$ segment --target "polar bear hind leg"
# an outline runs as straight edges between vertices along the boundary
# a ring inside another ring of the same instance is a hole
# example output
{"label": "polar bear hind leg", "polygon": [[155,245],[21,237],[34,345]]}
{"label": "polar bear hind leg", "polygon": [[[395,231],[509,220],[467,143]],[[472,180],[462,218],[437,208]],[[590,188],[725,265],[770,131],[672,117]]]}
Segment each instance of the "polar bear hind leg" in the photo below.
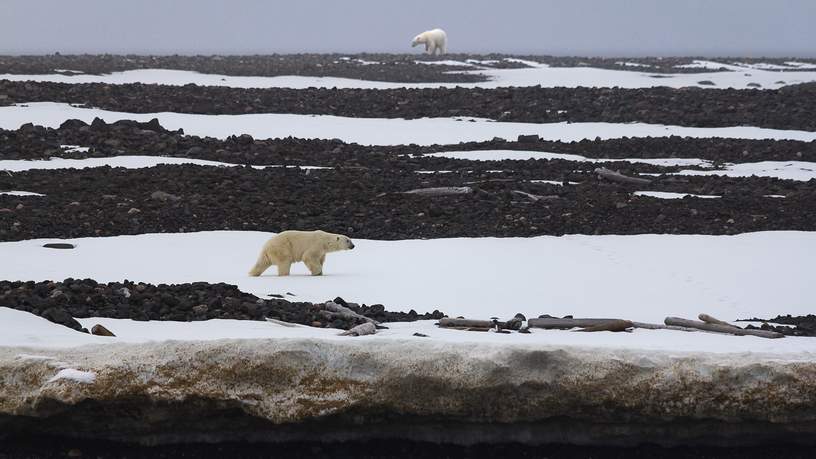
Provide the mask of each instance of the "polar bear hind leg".
{"label": "polar bear hind leg", "polygon": [[303,258],[303,260],[313,276],[317,276],[322,275],[323,267],[323,263],[325,259],[325,254],[321,254],[313,252],[305,252]]}
{"label": "polar bear hind leg", "polygon": [[268,268],[273,264],[264,251],[259,256],[257,262],[250,271],[248,275],[255,277],[259,276]]}

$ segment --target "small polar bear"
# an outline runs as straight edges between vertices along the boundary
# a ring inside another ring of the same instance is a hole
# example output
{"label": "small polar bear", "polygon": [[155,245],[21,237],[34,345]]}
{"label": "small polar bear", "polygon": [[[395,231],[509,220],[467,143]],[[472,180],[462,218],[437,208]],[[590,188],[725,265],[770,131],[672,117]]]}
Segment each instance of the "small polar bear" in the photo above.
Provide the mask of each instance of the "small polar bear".
{"label": "small polar bear", "polygon": [[425,46],[425,52],[430,55],[438,55],[446,54],[447,50],[447,36],[444,30],[438,28],[420,33],[412,40],[412,47],[416,47],[417,45],[424,44]]}
{"label": "small polar bear", "polygon": [[265,243],[254,267],[250,270],[249,275],[255,277],[259,276],[272,265],[277,265],[278,276],[289,276],[292,263],[303,261],[309,269],[312,275],[317,276],[322,275],[326,253],[353,249],[355,246],[347,236],[325,232],[320,230],[314,231],[300,231],[291,230],[281,232]]}

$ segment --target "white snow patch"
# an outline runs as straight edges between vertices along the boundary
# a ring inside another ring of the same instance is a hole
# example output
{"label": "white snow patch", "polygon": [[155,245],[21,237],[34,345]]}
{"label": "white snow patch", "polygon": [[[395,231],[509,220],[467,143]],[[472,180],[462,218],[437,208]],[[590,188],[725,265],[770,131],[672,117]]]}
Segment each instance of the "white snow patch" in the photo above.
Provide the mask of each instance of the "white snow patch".
{"label": "white snow patch", "polygon": [[[14,172],[30,170],[48,170],[73,168],[80,169],[109,166],[131,169],[155,167],[159,165],[175,165],[188,164],[218,167],[240,167],[244,165],[231,163],[187,158],[152,156],[125,155],[112,157],[77,159],[52,158],[48,160],[0,160],[0,170],[4,169]],[[255,165],[250,167],[257,169],[274,168],[329,169],[331,167],[315,166]]]}
{"label": "white snow patch", "polygon": [[223,139],[231,135],[249,134],[256,138],[281,138],[291,136],[300,138],[337,139],[367,145],[388,145],[416,143],[420,145],[447,144],[472,141],[489,141],[495,137],[514,139],[519,135],[536,134],[546,140],[570,142],[596,138],[607,139],[626,137],[660,137],[675,136],[701,138],[711,137],[811,141],[816,140],[816,132],[769,129],[743,126],[718,128],[701,128],[639,123],[511,123],[477,119],[472,122],[459,122],[456,118],[390,119],[284,114],[209,115],[171,113],[166,112],[141,114],[75,107],[65,104],[44,102],[0,107],[0,128],[15,130],[32,119],[43,126],[56,128],[66,120],[74,118],[90,123],[94,117],[99,117],[109,123],[124,119],[146,122],[156,117],[166,129],[175,130],[181,128],[189,135],[208,136]]}
{"label": "white snow patch", "polygon": [[349,301],[386,304],[389,308],[412,308],[420,312],[440,309],[453,316],[484,317],[510,317],[518,311],[532,318],[540,314],[583,317],[611,316],[660,323],[667,315],[694,317],[702,311],[725,320],[786,314],[800,315],[812,313],[811,286],[816,284],[816,272],[810,268],[816,248],[816,233],[786,231],[753,233],[731,236],[674,235],[596,236],[571,235],[562,237],[504,238],[468,238],[390,241],[355,240],[356,249],[328,255],[324,277],[311,277],[303,264],[293,265],[291,277],[275,277],[274,268],[261,278],[246,275],[271,233],[226,231],[174,234],[156,234],[65,240],[79,247],[70,251],[43,250],[41,245],[49,240],[32,240],[0,243],[0,259],[16,261],[0,264],[0,279],[33,281],[88,277],[101,282],[132,280],[152,283],[227,282],[262,298],[274,293],[294,292],[297,300],[322,302],[339,296]]}
{"label": "white snow patch", "polygon": [[654,67],[650,64],[646,64],[642,63],[634,62],[617,61],[615,64],[620,66],[631,67],[640,67],[647,68]]}
{"label": "white snow patch", "polygon": [[763,195],[763,197],[770,198],[786,198],[786,196],[784,195],[779,195],[772,194],[768,195]]}
{"label": "white snow patch", "polygon": [[721,198],[721,196],[713,195],[701,195],[685,193],[664,192],[654,191],[637,191],[633,193],[636,196],[640,196],[651,197],[661,199],[681,199],[688,196],[698,198]]}
{"label": "white snow patch", "polygon": [[786,61],[785,64],[798,69],[816,69],[816,64],[812,63],[807,63],[791,61]]}
{"label": "white snow patch", "polygon": [[[0,191],[0,195],[21,196],[36,196],[41,197],[46,195],[43,194],[25,191]],[[1,170],[5,169],[1,166],[0,167],[0,171]],[[3,162],[1,161],[0,161],[1,164]]]}
{"label": "white snow patch", "polygon": [[[541,183],[555,185],[563,186],[564,182],[563,181],[547,180],[531,180],[528,182],[533,183]],[[567,184],[572,185],[576,185],[580,183],[581,182],[568,181]]]}
{"label": "white snow patch", "polygon": [[75,145],[60,145],[61,149],[63,149],[66,153],[79,152],[88,152],[90,149],[90,147],[87,147]]}
{"label": "white snow patch", "polygon": [[414,61],[416,64],[433,65],[460,66],[468,67],[472,67],[475,65],[469,62],[450,60],[444,60],[430,61],[416,60]]}
{"label": "white snow patch", "polygon": [[481,161],[510,160],[548,160],[559,159],[563,160],[599,163],[624,161],[622,162],[641,163],[662,166],[692,166],[711,167],[712,163],[706,160],[691,158],[622,158],[618,159],[610,158],[590,158],[579,155],[534,151],[512,150],[473,150],[471,151],[456,151],[431,153],[424,156],[442,157],[456,159],[463,159]]}
{"label": "white snow patch", "polygon": [[765,177],[770,177],[789,180],[804,181],[808,181],[816,178],[816,163],[799,161],[761,161],[763,162],[746,163],[726,164],[723,170],[684,170],[673,174],[678,175],[694,175],[740,177],[748,177],[752,176]]}
{"label": "white snow patch", "polygon": [[518,63],[527,66],[531,68],[535,68],[539,69],[550,68],[548,64],[541,63],[534,61],[527,60],[515,58],[505,58],[505,62]]}
{"label": "white snow patch", "polygon": [[61,380],[67,380],[77,382],[83,384],[94,384],[97,375],[94,372],[84,371],[68,368],[66,368],[61,370],[53,377],[48,380],[49,383]]}

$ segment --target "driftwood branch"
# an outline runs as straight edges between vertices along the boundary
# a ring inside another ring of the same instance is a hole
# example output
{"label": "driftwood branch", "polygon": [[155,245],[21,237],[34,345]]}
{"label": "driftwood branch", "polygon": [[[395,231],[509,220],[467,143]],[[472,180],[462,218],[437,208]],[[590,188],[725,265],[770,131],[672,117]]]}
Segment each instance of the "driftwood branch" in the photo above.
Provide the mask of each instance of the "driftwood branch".
{"label": "driftwood branch", "polygon": [[348,308],[331,301],[327,301],[323,306],[324,311],[320,311],[321,315],[331,318],[339,317],[360,319],[377,325],[379,322],[365,316],[357,313]]}
{"label": "driftwood branch", "polygon": [[622,183],[637,184],[641,185],[651,183],[651,180],[643,178],[631,177],[622,174],[603,167],[595,168],[594,172],[600,177],[608,180]]}
{"label": "driftwood branch", "polygon": [[556,200],[561,198],[556,195],[545,195],[547,196],[537,195],[518,190],[512,190],[512,193],[518,195],[525,197],[535,202],[543,200]]}
{"label": "driftwood branch", "polygon": [[673,317],[667,317],[664,321],[666,325],[678,326],[692,328],[710,332],[728,334],[740,336],[745,336],[747,335],[773,339],[778,338],[783,338],[785,335],[776,332],[763,330],[749,330],[735,327],[730,324],[726,326],[722,325]]}
{"label": "driftwood branch", "polygon": [[432,197],[439,196],[460,195],[473,193],[473,188],[465,186],[466,187],[437,187],[416,189],[403,192],[400,194],[412,194],[422,196],[428,196]]}

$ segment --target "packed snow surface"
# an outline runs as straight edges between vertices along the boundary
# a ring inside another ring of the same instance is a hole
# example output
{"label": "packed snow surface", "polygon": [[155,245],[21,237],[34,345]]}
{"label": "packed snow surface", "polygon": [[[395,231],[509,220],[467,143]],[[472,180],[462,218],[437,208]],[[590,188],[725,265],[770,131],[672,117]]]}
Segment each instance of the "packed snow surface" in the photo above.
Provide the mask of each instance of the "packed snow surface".
{"label": "packed snow surface", "polygon": [[525,123],[499,122],[483,119],[455,118],[388,119],[376,118],[358,118],[318,115],[273,114],[217,115],[187,114],[166,112],[140,114],[75,107],[68,104],[43,102],[0,107],[0,128],[14,130],[33,120],[43,126],[56,128],[68,119],[80,119],[90,124],[96,116],[110,123],[125,119],[145,122],[157,117],[162,126],[172,130],[183,129],[186,134],[219,138],[223,139],[231,135],[249,134],[256,138],[282,138],[290,136],[301,138],[336,139],[368,145],[390,145],[415,143],[420,145],[447,144],[472,141],[488,141],[494,138],[516,139],[519,135],[536,134],[546,140],[570,142],[596,138],[607,139],[626,137],[659,137],[678,136],[698,138],[722,137],[728,138],[816,141],[816,132],[771,129],[741,126],[735,127],[705,128],[639,123]]}
{"label": "packed snow surface", "polygon": [[69,368],[66,368],[61,370],[52,378],[48,381],[49,383],[61,380],[66,380],[86,384],[91,384],[95,381],[96,375],[94,372],[83,371]]}
{"label": "packed snow surface", "polygon": [[291,292],[297,300],[321,302],[339,296],[349,301],[383,304],[392,309],[441,310],[453,316],[484,317],[509,317],[519,311],[532,318],[545,313],[557,316],[572,314],[578,317],[609,316],[660,322],[668,315],[694,317],[702,311],[729,320],[782,313],[811,314],[810,287],[816,283],[816,272],[809,268],[816,249],[816,232],[765,232],[728,236],[679,235],[589,236],[577,235],[524,238],[465,238],[391,241],[355,240],[356,249],[327,255],[325,276],[311,277],[303,264],[293,265],[291,277],[276,277],[274,267],[258,279],[247,275],[261,247],[272,233],[219,231],[175,234],[153,234],[67,240],[77,246],[74,250],[54,251],[40,247],[51,239],[0,242],[0,259],[15,261],[0,264],[0,280],[62,280],[66,278],[92,278],[101,282],[129,280],[153,283],[228,282],[260,297]]}
{"label": "packed snow surface", "polygon": [[[588,66],[574,67],[553,67],[533,61],[509,58],[505,61],[524,64],[529,67],[517,69],[501,69],[480,67],[481,61],[416,61],[416,64],[465,66],[473,69],[450,72],[483,75],[487,77],[488,81],[472,83],[399,83],[331,77],[289,76],[261,77],[257,76],[232,76],[176,70],[152,69],[131,70],[100,75],[84,74],[52,74],[30,75],[0,74],[0,78],[15,81],[39,81],[44,82],[126,84],[136,83],[174,85],[196,84],[202,86],[222,86],[240,88],[287,88],[302,89],[311,87],[336,88],[384,89],[407,87],[413,88],[456,87],[471,88],[526,87],[539,85],[543,87],[604,87],[643,88],[665,86],[677,88],[693,86],[722,89],[727,88],[746,89],[758,84],[760,89],[773,89],[794,84],[816,81],[816,67],[812,64],[791,62],[786,66],[775,64],[730,64],[707,61],[698,61],[677,67],[709,69],[713,71],[702,73],[648,73],[648,65],[629,62],[622,62],[617,64],[628,67],[641,67],[644,71],[593,68]],[[375,64],[375,62],[357,61],[361,65]],[[710,81],[714,85],[701,85],[701,81]]]}

